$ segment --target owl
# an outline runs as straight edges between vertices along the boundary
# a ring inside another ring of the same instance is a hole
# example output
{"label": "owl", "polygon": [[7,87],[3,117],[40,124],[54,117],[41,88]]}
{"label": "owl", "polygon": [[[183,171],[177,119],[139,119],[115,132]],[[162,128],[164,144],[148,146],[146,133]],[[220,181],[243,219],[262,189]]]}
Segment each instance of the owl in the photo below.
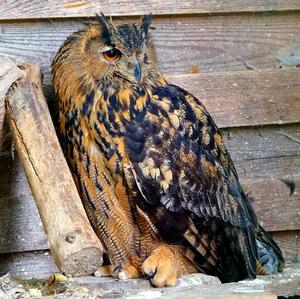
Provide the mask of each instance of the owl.
{"label": "owl", "polygon": [[90,222],[101,241],[112,265],[98,271],[111,270],[111,274],[121,279],[148,276],[153,286],[159,287],[175,285],[178,276],[198,272],[218,276],[222,282],[230,282],[248,278],[253,279],[258,274],[268,274],[283,270],[284,260],[279,247],[257,222],[256,216],[248,198],[240,184],[237,173],[217,127],[212,118],[200,101],[187,91],[168,82],[156,64],[155,54],[149,34],[151,16],[144,16],[140,24],[115,24],[101,13],[98,17],[97,24],[93,24],[71,35],[60,48],[53,61],[52,68],[54,89],[59,101],[60,127],[63,148]]}

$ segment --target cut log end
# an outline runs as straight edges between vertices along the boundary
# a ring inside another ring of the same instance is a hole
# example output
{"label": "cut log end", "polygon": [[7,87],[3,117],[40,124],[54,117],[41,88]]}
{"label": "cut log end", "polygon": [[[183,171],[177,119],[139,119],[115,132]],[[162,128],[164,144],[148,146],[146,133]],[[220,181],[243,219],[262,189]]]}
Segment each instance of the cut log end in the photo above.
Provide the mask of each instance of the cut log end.
{"label": "cut log end", "polygon": [[102,252],[98,248],[94,247],[88,247],[67,257],[63,262],[61,270],[65,275],[70,276],[84,276],[93,274],[102,264],[103,261],[102,256]]}

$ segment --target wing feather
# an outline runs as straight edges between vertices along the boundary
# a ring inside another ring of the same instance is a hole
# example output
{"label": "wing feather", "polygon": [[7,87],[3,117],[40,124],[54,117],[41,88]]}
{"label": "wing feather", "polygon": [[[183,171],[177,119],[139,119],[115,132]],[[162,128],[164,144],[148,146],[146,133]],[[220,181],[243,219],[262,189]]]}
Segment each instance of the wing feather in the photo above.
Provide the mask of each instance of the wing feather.
{"label": "wing feather", "polygon": [[[247,277],[255,277],[257,254],[255,240],[255,234],[256,218],[251,206],[239,183],[236,171],[229,155],[224,145],[219,131],[213,120],[204,107],[197,99],[187,92],[174,85],[168,85],[154,90],[145,115],[144,119],[138,118],[126,124],[125,141],[137,185],[142,195],[137,203],[154,218],[157,210],[162,211],[174,219],[180,219],[186,223],[184,230],[188,231],[190,225],[196,225],[199,230],[204,222],[217,221],[218,230],[222,231],[221,235],[223,242],[219,242],[214,251],[214,255],[223,260],[223,268],[230,266],[236,270],[232,270],[232,278],[229,273],[223,280],[235,280]],[[208,229],[202,236],[212,241],[215,232]],[[233,256],[228,259],[228,251]]]}

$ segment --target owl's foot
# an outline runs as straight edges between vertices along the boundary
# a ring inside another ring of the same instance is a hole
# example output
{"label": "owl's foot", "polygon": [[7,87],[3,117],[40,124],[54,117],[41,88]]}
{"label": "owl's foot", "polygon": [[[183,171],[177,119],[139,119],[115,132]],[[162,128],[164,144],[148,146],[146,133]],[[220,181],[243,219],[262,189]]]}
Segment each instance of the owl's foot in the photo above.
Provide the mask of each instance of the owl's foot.
{"label": "owl's foot", "polygon": [[121,269],[113,271],[115,272],[115,276],[121,280],[124,280],[129,279],[142,277],[142,274],[140,270],[136,267],[130,264],[126,265],[119,268]]}
{"label": "owl's foot", "polygon": [[141,267],[141,271],[150,279],[152,285],[156,287],[172,286],[176,285],[178,272],[175,256],[172,250],[167,246],[160,246],[152,251],[151,255],[144,261]]}
{"label": "owl's foot", "polygon": [[94,274],[95,277],[103,277],[112,276],[113,274],[113,266],[111,265],[105,265],[107,266],[102,266],[99,268],[98,269]]}

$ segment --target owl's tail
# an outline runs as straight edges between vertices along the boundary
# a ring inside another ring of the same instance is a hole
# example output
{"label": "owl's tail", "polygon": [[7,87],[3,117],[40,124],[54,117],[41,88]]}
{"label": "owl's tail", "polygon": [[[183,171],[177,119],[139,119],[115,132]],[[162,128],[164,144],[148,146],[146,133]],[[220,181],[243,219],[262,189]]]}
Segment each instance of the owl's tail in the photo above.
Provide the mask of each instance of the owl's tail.
{"label": "owl's tail", "polygon": [[271,274],[283,271],[284,263],[285,263],[282,253],[280,249],[276,243],[268,233],[259,225],[256,230],[257,239],[256,240],[258,254],[257,269],[257,274]]}

